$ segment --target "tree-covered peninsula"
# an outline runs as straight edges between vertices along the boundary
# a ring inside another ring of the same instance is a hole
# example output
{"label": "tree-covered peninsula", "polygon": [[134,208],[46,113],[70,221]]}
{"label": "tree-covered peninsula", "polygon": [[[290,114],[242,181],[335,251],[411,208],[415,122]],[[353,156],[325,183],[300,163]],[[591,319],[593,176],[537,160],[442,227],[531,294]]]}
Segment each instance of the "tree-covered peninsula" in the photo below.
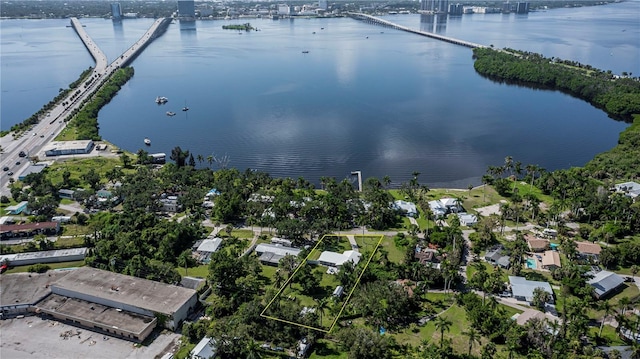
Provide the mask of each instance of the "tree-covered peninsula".
{"label": "tree-covered peninsula", "polygon": [[604,71],[573,61],[556,58],[546,58],[540,54],[510,49],[498,50],[490,48],[475,48],[474,53],[475,62],[474,67],[477,72],[492,79],[547,89],[556,89],[589,102],[593,105],[604,110],[612,117],[631,122],[633,114],[640,114],[640,78],[633,78],[631,73],[624,73],[620,76],[615,75],[610,71]]}

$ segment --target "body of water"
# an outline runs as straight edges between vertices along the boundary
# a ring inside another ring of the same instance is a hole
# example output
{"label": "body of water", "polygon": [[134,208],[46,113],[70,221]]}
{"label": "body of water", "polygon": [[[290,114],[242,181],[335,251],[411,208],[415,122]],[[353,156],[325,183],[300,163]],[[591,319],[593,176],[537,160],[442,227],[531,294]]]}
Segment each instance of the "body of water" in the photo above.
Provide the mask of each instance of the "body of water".
{"label": "body of water", "polygon": [[[525,164],[538,164],[550,170],[585,164],[594,155],[615,146],[619,132],[628,125],[609,119],[604,112],[560,92],[536,90],[493,82],[475,73],[470,49],[345,18],[322,19],[211,21],[172,24],[164,35],[156,40],[134,61],[135,75],[99,114],[101,136],[132,153],[144,147],[143,139],[148,136],[153,144],[145,150],[170,154],[175,145],[205,157],[212,155],[230,158],[229,166],[263,170],[276,177],[304,177],[318,184],[320,176],[347,177],[351,171],[362,170],[364,177],[389,175],[396,184],[409,179],[413,171],[421,172],[420,181],[433,186],[465,187],[469,184],[478,184],[488,165],[500,165],[508,155]],[[386,19],[408,26],[497,47],[510,47],[578,61],[619,73],[625,71],[640,75],[640,25],[637,21],[640,2],[633,1],[596,7],[552,10],[524,15],[476,14],[442,20],[422,15],[390,16]],[[67,20],[5,20],[2,24],[2,129],[8,128],[36,111],[93,62],[72,29],[66,28]],[[111,60],[117,57],[151,25],[152,19],[125,20],[120,24],[101,19],[81,19],[88,32]],[[223,24],[249,22],[260,30],[248,33],[222,29]],[[153,101],[158,95],[170,98],[168,104],[159,106]],[[165,115],[168,110],[178,113],[173,118]]]}

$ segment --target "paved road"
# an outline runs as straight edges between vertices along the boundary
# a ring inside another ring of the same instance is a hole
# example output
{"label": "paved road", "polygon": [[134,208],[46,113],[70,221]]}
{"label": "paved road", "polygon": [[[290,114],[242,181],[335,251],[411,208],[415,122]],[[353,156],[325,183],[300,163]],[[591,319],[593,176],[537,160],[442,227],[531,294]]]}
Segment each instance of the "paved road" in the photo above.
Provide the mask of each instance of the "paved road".
{"label": "paved road", "polygon": [[[10,177],[16,179],[19,175],[29,164],[28,157],[37,156],[44,159],[44,150],[54,138],[66,125],[64,121],[73,111],[80,108],[84,100],[89,98],[94,92],[98,90],[111,74],[123,65],[129,62],[142,51],[148,42],[154,40],[155,32],[168,19],[164,18],[157,19],[144,35],[111,64],[107,65],[107,58],[84,30],[77,19],[72,18],[71,22],[74,26],[79,36],[96,61],[96,65],[91,75],[86,78],[81,84],[64,99],[57,104],[36,125],[17,138],[10,134],[0,138],[0,145],[3,151],[0,161],[2,169],[0,177],[0,195],[11,196],[8,186]],[[24,151],[27,157],[20,157],[20,151]],[[62,106],[63,102],[68,104]]]}

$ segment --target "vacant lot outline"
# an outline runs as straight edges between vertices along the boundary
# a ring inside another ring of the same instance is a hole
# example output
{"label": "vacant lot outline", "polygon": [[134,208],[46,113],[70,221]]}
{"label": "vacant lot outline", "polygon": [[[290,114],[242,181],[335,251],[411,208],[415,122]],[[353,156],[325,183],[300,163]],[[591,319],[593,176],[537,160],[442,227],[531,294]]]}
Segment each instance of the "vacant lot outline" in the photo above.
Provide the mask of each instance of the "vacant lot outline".
{"label": "vacant lot outline", "polygon": [[[307,256],[296,268],[293,273],[284,283],[273,298],[269,302],[260,315],[265,318],[282,322],[293,325],[326,333],[330,333],[338,321],[342,314],[361,278],[377,251],[385,235],[380,235],[378,240],[374,248],[366,262],[364,267],[359,274],[357,279],[350,291],[338,313],[328,329],[310,326],[276,317],[265,314],[274,301],[279,300],[282,293],[295,276],[296,274],[303,265],[308,265],[307,261],[316,250],[321,243],[328,237],[346,237],[343,235],[325,235],[314,247]],[[377,235],[353,235],[357,238],[377,238]]]}

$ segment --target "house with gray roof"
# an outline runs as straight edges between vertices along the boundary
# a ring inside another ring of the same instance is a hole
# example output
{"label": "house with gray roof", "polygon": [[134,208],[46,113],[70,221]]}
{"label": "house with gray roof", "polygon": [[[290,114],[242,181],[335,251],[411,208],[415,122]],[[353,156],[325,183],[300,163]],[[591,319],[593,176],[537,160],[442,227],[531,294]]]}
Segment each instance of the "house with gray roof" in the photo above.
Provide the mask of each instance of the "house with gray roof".
{"label": "house with gray roof", "polygon": [[619,275],[615,273],[603,270],[595,274],[587,283],[594,288],[594,296],[599,299],[606,297],[615,293],[620,290],[623,286],[624,282],[624,278]]}
{"label": "house with gray roof", "polygon": [[623,193],[624,195],[634,199],[640,196],[640,184],[635,182],[630,181],[632,182],[628,182],[617,184],[615,186],[615,190],[620,193]]}
{"label": "house with gray roof", "polygon": [[261,243],[256,246],[255,251],[259,258],[260,262],[264,264],[269,265],[277,266],[281,259],[288,255],[292,255],[297,257],[301,250],[296,248],[290,247],[286,247],[281,245],[269,244]]}
{"label": "house with gray roof", "polygon": [[553,294],[553,290],[548,282],[534,281],[528,280],[523,277],[509,276],[509,281],[512,293],[512,297],[520,301],[525,301],[529,303],[533,302],[535,288],[542,288],[543,290],[551,295],[550,303],[554,303]]}
{"label": "house with gray roof", "polygon": [[484,260],[491,264],[500,266],[501,268],[508,269],[510,266],[510,257],[507,255],[505,255],[504,248],[501,246],[497,246],[489,250],[485,253]]}

